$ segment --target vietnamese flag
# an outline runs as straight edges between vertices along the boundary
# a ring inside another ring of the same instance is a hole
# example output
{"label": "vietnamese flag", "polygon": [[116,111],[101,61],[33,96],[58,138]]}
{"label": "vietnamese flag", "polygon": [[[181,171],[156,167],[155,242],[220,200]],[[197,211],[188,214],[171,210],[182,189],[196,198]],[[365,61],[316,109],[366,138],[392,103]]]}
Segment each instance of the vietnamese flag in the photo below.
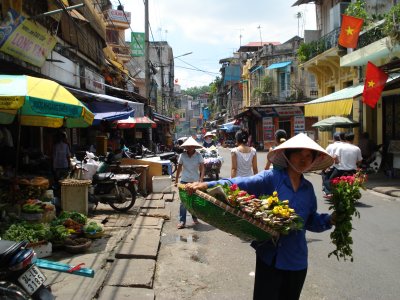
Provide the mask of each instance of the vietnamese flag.
{"label": "vietnamese flag", "polygon": [[373,108],[374,108],[379,99],[384,88],[387,80],[388,79],[388,75],[370,62],[368,62],[366,70],[366,74],[364,87],[363,94],[363,102]]}
{"label": "vietnamese flag", "polygon": [[341,29],[339,37],[338,42],[341,46],[348,48],[353,48],[353,49],[357,47],[358,38],[364,21],[363,19],[345,15],[343,14],[342,16],[342,20]]}

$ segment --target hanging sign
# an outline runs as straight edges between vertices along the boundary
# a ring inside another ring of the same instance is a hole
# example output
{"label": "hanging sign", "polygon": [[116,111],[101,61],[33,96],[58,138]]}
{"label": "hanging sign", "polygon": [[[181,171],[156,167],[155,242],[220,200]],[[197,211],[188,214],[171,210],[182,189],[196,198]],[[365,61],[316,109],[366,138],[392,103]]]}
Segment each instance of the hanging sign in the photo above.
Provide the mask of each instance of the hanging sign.
{"label": "hanging sign", "polygon": [[131,35],[131,55],[134,57],[139,57],[144,56],[145,48],[145,34],[142,32],[132,32]]}
{"label": "hanging sign", "polygon": [[0,51],[9,55],[38,67],[42,67],[49,54],[55,46],[57,40],[42,26],[29,20],[12,10],[9,10],[8,18],[0,25],[0,44],[1,46]]}

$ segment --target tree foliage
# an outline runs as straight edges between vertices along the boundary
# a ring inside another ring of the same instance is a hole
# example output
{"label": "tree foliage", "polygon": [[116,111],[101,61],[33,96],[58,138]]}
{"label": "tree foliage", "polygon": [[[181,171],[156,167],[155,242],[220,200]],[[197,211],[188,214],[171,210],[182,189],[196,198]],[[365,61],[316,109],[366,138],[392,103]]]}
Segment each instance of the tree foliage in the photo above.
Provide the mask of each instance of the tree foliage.
{"label": "tree foliage", "polygon": [[199,87],[191,87],[185,90],[183,90],[183,94],[189,95],[195,98],[200,95],[206,93],[210,91],[210,86],[201,86]]}

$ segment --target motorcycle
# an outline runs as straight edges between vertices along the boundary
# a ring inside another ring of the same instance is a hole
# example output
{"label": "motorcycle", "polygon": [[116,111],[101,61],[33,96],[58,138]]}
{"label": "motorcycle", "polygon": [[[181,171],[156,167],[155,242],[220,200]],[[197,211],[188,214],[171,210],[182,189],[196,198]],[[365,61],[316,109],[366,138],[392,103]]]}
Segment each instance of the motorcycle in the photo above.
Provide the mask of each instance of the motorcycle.
{"label": "motorcycle", "polygon": [[376,151],[372,153],[372,155],[368,158],[363,160],[361,164],[361,168],[364,172],[368,174],[377,173],[379,170],[382,162],[383,156],[383,144],[381,144],[376,147]]}
{"label": "motorcycle", "polygon": [[36,258],[35,252],[31,249],[26,248],[28,242],[17,242],[5,240],[0,240],[0,299],[30,299],[51,300],[55,298],[48,286],[45,286],[46,277],[35,264]]}
{"label": "motorcycle", "polygon": [[[88,152],[81,162],[75,164],[73,171],[70,177],[77,179],[89,179],[92,181],[89,187],[88,201],[97,207],[99,203],[109,204],[114,210],[121,212],[128,211],[135,204],[138,187],[138,180],[139,174],[115,174],[112,172],[103,172],[102,170],[109,168],[110,161],[106,159],[102,163],[102,165],[96,164],[95,156],[91,153]],[[85,173],[92,173],[86,176]]]}

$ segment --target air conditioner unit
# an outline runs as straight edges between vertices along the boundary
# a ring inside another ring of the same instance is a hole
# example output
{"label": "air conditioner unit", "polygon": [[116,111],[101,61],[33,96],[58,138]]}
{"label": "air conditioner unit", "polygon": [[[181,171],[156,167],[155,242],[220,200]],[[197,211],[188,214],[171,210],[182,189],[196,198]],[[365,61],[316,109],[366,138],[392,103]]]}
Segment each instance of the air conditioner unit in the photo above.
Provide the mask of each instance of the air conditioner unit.
{"label": "air conditioner unit", "polygon": [[342,16],[347,8],[349,4],[349,2],[342,2],[340,3],[339,3],[330,9],[330,21],[329,25],[330,25],[329,29],[331,29],[328,31],[332,31],[335,29],[340,27],[341,25]]}

